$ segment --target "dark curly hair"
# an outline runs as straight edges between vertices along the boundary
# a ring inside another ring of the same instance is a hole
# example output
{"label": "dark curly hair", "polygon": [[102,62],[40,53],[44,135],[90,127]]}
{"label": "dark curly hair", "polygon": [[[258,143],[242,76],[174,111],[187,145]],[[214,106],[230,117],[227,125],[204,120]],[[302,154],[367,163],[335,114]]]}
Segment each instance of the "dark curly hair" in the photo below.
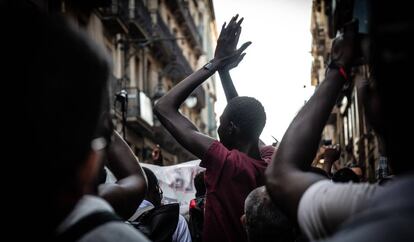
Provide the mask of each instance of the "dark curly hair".
{"label": "dark curly hair", "polygon": [[243,96],[239,96],[234,98],[229,101],[223,113],[226,113],[232,122],[233,122],[240,128],[241,132],[247,139],[258,138],[260,135],[265,125],[266,121],[266,114],[263,106],[257,99],[250,97]]}

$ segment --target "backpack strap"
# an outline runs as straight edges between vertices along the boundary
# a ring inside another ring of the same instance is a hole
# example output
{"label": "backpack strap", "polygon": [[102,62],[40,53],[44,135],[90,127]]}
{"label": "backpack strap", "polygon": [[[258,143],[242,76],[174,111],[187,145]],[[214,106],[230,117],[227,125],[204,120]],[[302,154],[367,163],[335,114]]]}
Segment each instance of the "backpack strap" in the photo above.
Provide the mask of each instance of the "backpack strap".
{"label": "backpack strap", "polygon": [[109,222],[116,221],[124,221],[113,213],[108,211],[98,211],[93,213],[92,213],[85,217],[81,219],[62,233],[56,236],[56,241],[64,242],[68,242],[77,241],[82,237],[89,232],[102,225]]}

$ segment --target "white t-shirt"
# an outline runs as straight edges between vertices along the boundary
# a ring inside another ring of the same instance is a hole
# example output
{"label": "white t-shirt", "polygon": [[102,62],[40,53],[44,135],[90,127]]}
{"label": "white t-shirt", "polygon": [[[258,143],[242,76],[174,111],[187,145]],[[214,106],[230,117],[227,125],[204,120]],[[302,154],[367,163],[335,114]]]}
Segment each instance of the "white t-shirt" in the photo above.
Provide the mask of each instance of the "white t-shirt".
{"label": "white t-shirt", "polygon": [[329,180],[323,180],[315,183],[308,188],[303,195],[300,200],[298,208],[298,222],[301,229],[310,240],[323,239],[335,232],[341,224],[354,215],[366,209],[372,196],[384,188],[375,184],[363,183],[334,183]]}
{"label": "white t-shirt", "polygon": [[[102,225],[85,234],[84,236],[80,238],[79,242],[95,242],[100,241],[104,242],[108,241],[125,242],[129,241],[142,242],[149,242],[149,240],[137,230],[133,227],[125,223],[118,221],[112,221],[114,222],[109,222]],[[94,212],[99,211],[107,211],[114,212],[111,206],[107,202],[102,199],[98,197],[89,195],[85,195],[77,204],[74,209],[59,226],[57,230],[58,232],[62,232],[69,228],[81,219]]]}

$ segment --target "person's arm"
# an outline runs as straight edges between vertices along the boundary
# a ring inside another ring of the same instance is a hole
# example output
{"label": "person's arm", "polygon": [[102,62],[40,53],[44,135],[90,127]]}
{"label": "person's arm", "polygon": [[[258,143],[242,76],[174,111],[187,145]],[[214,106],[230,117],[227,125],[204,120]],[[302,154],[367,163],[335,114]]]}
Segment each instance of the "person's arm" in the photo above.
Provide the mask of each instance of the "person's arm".
{"label": "person's arm", "polygon": [[236,50],[232,50],[224,51],[229,44],[234,42],[240,21],[236,23],[237,17],[233,17],[229,24],[225,29],[224,25],[218,41],[218,45],[221,48],[218,54],[216,49],[215,57],[206,65],[186,78],[174,87],[158,101],[154,108],[154,113],[165,127],[180,144],[200,159],[202,159],[208,149],[214,141],[214,139],[199,132],[195,125],[179,112],[179,107],[193,91],[196,88],[220,68],[240,57],[243,51],[247,48],[250,43],[245,43],[243,46]]}
{"label": "person's arm", "polygon": [[[238,93],[234,85],[232,78],[230,74],[230,70],[238,66],[241,61],[242,61],[246,53],[242,53],[240,57],[219,69],[218,70],[219,75],[221,82],[226,98],[227,102],[236,97],[238,97]],[[236,37],[232,43],[226,48],[226,52],[230,49],[236,50],[236,49],[241,32],[242,29],[240,25],[242,23],[243,19],[242,17],[238,23],[239,27],[237,32]],[[263,141],[259,139],[258,145],[260,150],[265,147],[266,147],[266,145]],[[218,50],[215,52],[219,52],[221,48],[220,49],[219,43],[217,47]],[[224,24],[223,27],[224,29]]]}
{"label": "person's arm", "polygon": [[132,216],[145,196],[147,188],[147,184],[145,175],[136,157],[128,145],[117,132],[114,132],[113,141],[109,147],[107,155],[108,157],[108,167],[118,180],[115,184],[102,184],[99,188],[99,195],[107,201],[114,208],[115,212],[123,218],[127,219]]}
{"label": "person's arm", "polygon": [[238,95],[237,91],[233,83],[230,73],[228,69],[220,69],[222,70],[218,70],[218,71],[223,88],[226,98],[227,102],[234,98],[235,97],[239,96]]}
{"label": "person's arm", "polygon": [[[266,171],[266,185],[269,193],[273,200],[290,215],[291,219],[297,220],[297,210],[300,199],[304,192],[314,183],[324,178],[308,171],[315,155],[322,131],[345,82],[345,78],[341,74],[339,69],[333,69],[329,68],[325,79],[320,85],[311,98],[304,106],[291,123],[284,136],[279,147],[278,151]],[[335,40],[332,46],[332,56],[336,64],[340,64],[344,67],[349,67],[353,59],[353,48],[355,39],[351,32],[346,31],[344,36]]]}
{"label": "person's arm", "polygon": [[[238,66],[238,65],[243,59],[246,53],[242,53],[238,58],[234,59],[234,61],[230,62],[226,65],[222,66],[218,71],[223,88],[227,101],[227,102],[234,98],[238,96],[237,90],[234,85],[229,71],[234,68]],[[235,27],[236,32],[235,36],[232,40],[228,42],[218,41],[215,53],[217,55],[226,55],[230,51],[236,51],[239,38],[242,30],[241,25],[244,19],[242,17],[237,23]],[[224,29],[225,25],[224,23],[222,30]],[[236,15],[237,20],[238,15]]]}

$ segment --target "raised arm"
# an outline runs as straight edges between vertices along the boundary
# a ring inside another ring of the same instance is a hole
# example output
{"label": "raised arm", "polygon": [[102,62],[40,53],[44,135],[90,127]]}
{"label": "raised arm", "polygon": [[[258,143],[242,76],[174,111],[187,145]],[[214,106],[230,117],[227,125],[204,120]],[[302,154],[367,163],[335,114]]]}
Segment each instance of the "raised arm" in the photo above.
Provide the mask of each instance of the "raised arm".
{"label": "raised arm", "polygon": [[235,97],[239,96],[238,95],[237,91],[233,83],[229,70],[225,69],[225,70],[218,70],[220,78],[226,98],[227,102],[234,98]]}
{"label": "raised arm", "polygon": [[[242,60],[246,54],[242,54],[240,57],[222,67],[218,70],[220,78],[227,101],[229,101],[233,98],[238,96],[237,90],[234,85],[229,71],[234,68],[238,66],[238,65]],[[217,55],[223,54],[221,52],[224,54],[230,50],[236,51],[238,42],[242,30],[241,25],[243,21],[242,17],[237,23],[236,30],[236,35],[232,42],[228,42],[218,41],[215,53]],[[222,32],[225,27],[225,22],[222,27]],[[238,16],[236,14],[236,19]]]}
{"label": "raised arm", "polygon": [[[167,94],[160,98],[154,108],[154,112],[160,121],[181,145],[201,159],[205,156],[204,155],[214,140],[214,139],[199,132],[195,125],[179,112],[179,107],[191,93],[196,88],[212,75],[220,68],[237,59],[239,59],[243,51],[247,48],[250,43],[245,43],[243,46],[236,50],[229,49],[225,51],[216,52],[214,58],[202,68],[192,74],[171,89]],[[223,48],[224,48],[230,43],[234,42],[239,24],[236,15],[229,23],[227,27],[223,27],[218,41]]]}
{"label": "raised arm", "polygon": [[[243,59],[246,53],[242,53],[236,60],[235,58],[233,62],[230,62],[226,65],[217,70],[218,71],[223,89],[226,97],[227,102],[228,102],[235,97],[238,97],[238,93],[234,85],[232,78],[230,74],[230,70],[238,66],[238,65]],[[218,42],[216,50],[216,54],[225,51],[232,50],[236,50],[238,42],[242,29],[241,24],[244,20],[242,17],[237,24],[238,24],[236,35],[233,42],[227,43],[222,43]],[[263,141],[259,139],[259,143],[258,144],[260,150],[267,145]],[[225,26],[225,22],[222,27],[222,31]]]}
{"label": "raised arm", "polygon": [[268,191],[274,201],[285,210],[288,212],[292,219],[296,220],[297,209],[301,197],[308,187],[317,181],[323,179],[323,177],[308,171],[315,155],[322,131],[345,82],[346,82],[346,75],[343,70],[348,68],[352,64],[354,49],[354,29],[350,28],[345,31],[344,36],[336,39],[332,46],[332,56],[333,64],[336,64],[336,68],[331,64],[327,71],[325,80],[320,85],[314,94],[297,115],[290,125],[283,138],[276,154],[272,162],[266,171],[266,183]]}
{"label": "raised arm", "polygon": [[115,184],[102,184],[99,188],[99,195],[110,203],[118,215],[125,219],[127,219],[131,217],[145,197],[147,187],[146,178],[136,157],[128,145],[117,132],[114,132],[113,137],[113,141],[109,147],[108,152],[108,161],[107,165],[114,174],[118,180]]}

